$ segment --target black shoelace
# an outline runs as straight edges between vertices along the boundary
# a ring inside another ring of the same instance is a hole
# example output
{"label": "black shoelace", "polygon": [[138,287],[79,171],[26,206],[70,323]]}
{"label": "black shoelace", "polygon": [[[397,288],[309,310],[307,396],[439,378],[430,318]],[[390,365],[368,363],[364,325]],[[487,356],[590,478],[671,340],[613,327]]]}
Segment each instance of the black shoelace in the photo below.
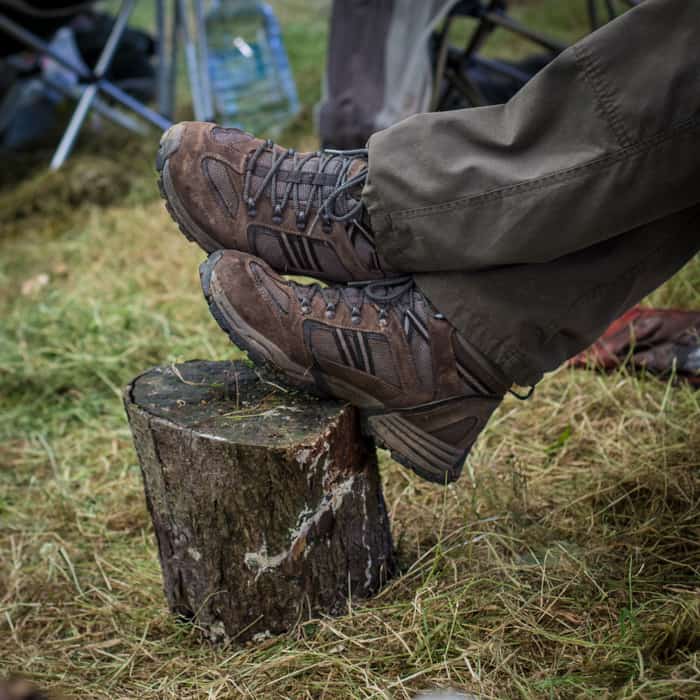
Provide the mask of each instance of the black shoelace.
{"label": "black shoelace", "polygon": [[[363,186],[367,177],[367,167],[348,179],[348,172],[354,160],[359,157],[367,158],[367,149],[361,149],[345,151],[327,150],[307,154],[302,157],[292,148],[276,154],[273,142],[269,140],[260,144],[247,163],[244,182],[243,197],[251,217],[256,215],[258,202],[264,192],[268,192],[272,206],[274,223],[280,223],[284,209],[291,203],[296,214],[296,222],[298,230],[305,230],[312,209],[316,209],[326,230],[330,230],[333,221],[342,222],[349,221],[361,215],[362,203],[360,198],[341,197],[354,188]],[[253,176],[262,156],[267,151],[271,152],[272,161],[259,186],[253,191]],[[310,194],[303,201],[300,195],[300,188],[309,186]],[[304,169],[313,158],[317,159],[316,169],[309,171]],[[339,203],[353,202],[346,211],[339,211]],[[291,159],[291,168],[282,170],[283,164]],[[324,189],[334,188],[330,195],[324,197]],[[281,196],[277,193],[279,183],[284,183]],[[331,172],[331,166],[338,168]]]}

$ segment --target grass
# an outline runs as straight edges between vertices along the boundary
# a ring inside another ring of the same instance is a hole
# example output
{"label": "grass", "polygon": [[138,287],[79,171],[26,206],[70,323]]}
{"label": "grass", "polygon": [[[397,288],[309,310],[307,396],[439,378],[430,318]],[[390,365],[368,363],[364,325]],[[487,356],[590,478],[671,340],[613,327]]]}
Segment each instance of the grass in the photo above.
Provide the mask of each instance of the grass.
{"label": "grass", "polygon": [[[700,690],[700,393],[648,378],[559,370],[545,381],[528,404],[506,399],[473,452],[461,481],[446,490],[428,485],[382,456],[382,472],[402,573],[372,601],[354,601],[344,617],[310,621],[283,637],[244,647],[217,648],[201,643],[196,630],[171,618],[165,606],[155,544],[144,502],[138,466],[121,405],[120,388],[149,365],[194,358],[225,358],[236,353],[208,316],[196,278],[201,254],[178,235],[159,201],[150,162],[156,141],[134,141],[109,132],[108,146],[86,142],[64,172],[54,175],[41,171],[42,151],[18,162],[24,179],[10,183],[6,167],[0,191],[0,417],[0,675],[24,674],[59,697],[101,699],[302,698],[409,698],[420,689],[453,686],[486,698],[699,698]],[[285,140],[302,148],[313,143],[309,108],[319,93],[327,4],[279,1],[305,109]],[[582,14],[573,4],[543,0],[516,7],[531,20],[568,38],[580,33]],[[657,303],[699,307],[700,265],[697,259],[653,296]]]}

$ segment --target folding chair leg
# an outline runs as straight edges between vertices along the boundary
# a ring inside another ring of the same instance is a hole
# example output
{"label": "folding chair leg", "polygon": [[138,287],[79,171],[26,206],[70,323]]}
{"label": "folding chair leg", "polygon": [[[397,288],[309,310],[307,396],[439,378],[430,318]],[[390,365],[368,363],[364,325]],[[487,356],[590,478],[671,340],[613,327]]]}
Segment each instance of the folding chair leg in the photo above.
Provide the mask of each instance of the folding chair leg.
{"label": "folding chair leg", "polygon": [[203,112],[205,121],[213,120],[214,116],[213,98],[212,89],[209,71],[209,54],[204,13],[203,0],[193,0],[195,19],[195,36],[198,49],[199,69],[201,84],[201,92]]}
{"label": "folding chair leg", "polygon": [[[99,81],[87,86],[82,95],[53,157],[50,166],[50,170],[57,170],[63,164],[73,148],[75,141],[99,89]],[[95,67],[94,74],[98,81],[103,78],[110,66],[113,58],[127,25],[128,20],[133,10],[134,0],[124,0],[118,14],[113,28]]]}
{"label": "folding chair leg", "polygon": [[[92,105],[96,112],[117,125],[139,134],[145,135],[148,131],[142,122],[136,120],[129,115],[112,107],[97,96],[94,100]],[[44,79],[44,83],[52,89],[56,90],[68,98],[78,101],[82,94],[83,90],[76,86],[67,86],[59,82],[54,82]]]}
{"label": "folding chair leg", "polygon": [[[174,60],[168,64],[168,47],[166,41],[166,27],[167,21],[166,0],[156,0],[156,17],[157,57],[158,62],[157,77],[158,109],[161,114],[172,120],[174,110],[172,77],[175,70]],[[175,43],[175,28],[170,38],[171,42]]]}
{"label": "folding chair leg", "polygon": [[[164,42],[163,45],[162,60],[167,61],[167,69],[162,76],[160,99],[161,110],[169,119],[173,119],[176,107],[177,83],[179,48],[179,34],[180,18],[179,1],[167,3],[171,8],[168,19],[169,25],[169,45],[166,52]],[[162,30],[162,36],[165,36],[165,25]],[[164,12],[164,26],[166,18]]]}
{"label": "folding chair leg", "polygon": [[187,0],[178,0],[180,27],[182,34],[185,51],[185,55],[192,95],[195,118],[198,121],[205,121],[207,118],[205,101],[202,92],[203,89],[200,72],[198,65],[198,49],[190,31],[189,17]]}
{"label": "folding chair leg", "polygon": [[75,63],[70,59],[55,51],[50,44],[36,36],[14,21],[0,12],[0,30],[6,32],[38,53],[46,55],[78,76],[82,78],[90,78],[91,74],[84,66]]}
{"label": "folding chair leg", "polygon": [[510,16],[495,12],[490,12],[485,15],[486,20],[494,26],[499,26],[507,29],[531,41],[556,54],[562,53],[567,47],[565,44],[550,38],[539,32],[530,29],[514,19]]}

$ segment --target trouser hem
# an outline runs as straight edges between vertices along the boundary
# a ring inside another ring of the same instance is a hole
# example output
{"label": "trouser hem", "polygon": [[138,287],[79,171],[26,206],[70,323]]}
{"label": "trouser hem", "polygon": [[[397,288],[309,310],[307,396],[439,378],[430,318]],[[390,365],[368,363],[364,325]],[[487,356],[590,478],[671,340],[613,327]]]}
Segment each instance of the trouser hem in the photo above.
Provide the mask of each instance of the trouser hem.
{"label": "trouser hem", "polygon": [[374,234],[374,244],[381,263],[387,269],[402,271],[397,267],[385,245],[386,240],[396,240],[396,234],[393,228],[391,218],[386,212],[386,208],[382,200],[377,187],[373,184],[370,170],[370,174],[365,184],[362,194],[362,200],[369,214],[371,227]]}
{"label": "trouser hem", "polygon": [[474,312],[470,312],[466,326],[470,331],[466,333],[459,329],[466,325],[452,318],[448,310],[441,309],[440,304],[433,301],[441,295],[433,292],[429,280],[421,274],[414,276],[415,282],[421,291],[435,308],[444,315],[447,319],[467,341],[486,357],[488,361],[495,365],[511,384],[516,384],[520,386],[529,386],[537,384],[543,377],[542,369],[527,355],[523,353],[510,340],[498,337],[492,330],[492,325],[489,320]]}

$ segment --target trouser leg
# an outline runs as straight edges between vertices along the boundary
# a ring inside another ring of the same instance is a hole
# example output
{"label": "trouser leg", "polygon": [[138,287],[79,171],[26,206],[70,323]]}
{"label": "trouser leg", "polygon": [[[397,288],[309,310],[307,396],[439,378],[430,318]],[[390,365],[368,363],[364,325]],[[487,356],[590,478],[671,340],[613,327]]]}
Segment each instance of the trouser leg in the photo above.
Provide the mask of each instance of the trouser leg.
{"label": "trouser leg", "polygon": [[416,116],[372,137],[369,144],[369,182],[364,193],[380,254],[393,269],[413,273],[430,300],[457,328],[517,383],[529,384],[592,342],[618,314],[673,274],[698,249],[700,184],[700,3],[683,0],[649,0],[566,51],[504,106]]}
{"label": "trouser leg", "polygon": [[508,378],[521,385],[535,384],[545,372],[550,371],[594,342],[613,320],[680,269],[700,248],[700,203],[654,222],[549,262],[502,266],[470,272],[427,273],[415,275],[418,285],[441,312],[449,318],[458,330],[498,366]]}
{"label": "trouser leg", "polygon": [[369,182],[364,193],[381,255],[394,269],[412,272],[473,271],[495,266],[550,261],[598,243],[691,206],[700,200],[700,2],[684,0],[648,0],[566,51],[504,106],[418,115],[373,136],[369,143]]}

